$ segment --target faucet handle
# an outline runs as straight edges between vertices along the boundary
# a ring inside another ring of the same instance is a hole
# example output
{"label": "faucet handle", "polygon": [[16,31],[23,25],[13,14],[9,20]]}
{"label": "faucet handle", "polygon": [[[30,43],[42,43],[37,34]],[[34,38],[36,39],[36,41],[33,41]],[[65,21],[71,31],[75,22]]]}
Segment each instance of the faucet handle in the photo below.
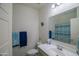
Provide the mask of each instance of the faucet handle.
{"label": "faucet handle", "polygon": [[57,45],[57,49],[62,50],[63,47],[59,45]]}

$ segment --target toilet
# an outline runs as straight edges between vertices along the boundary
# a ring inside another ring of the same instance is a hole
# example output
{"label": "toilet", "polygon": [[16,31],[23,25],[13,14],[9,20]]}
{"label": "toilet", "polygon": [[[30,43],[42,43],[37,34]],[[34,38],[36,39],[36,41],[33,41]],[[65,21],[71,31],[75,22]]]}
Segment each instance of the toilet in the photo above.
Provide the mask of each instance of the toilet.
{"label": "toilet", "polygon": [[35,56],[40,52],[37,50],[37,46],[43,43],[39,42],[37,42],[36,44],[36,48],[31,49],[27,51],[27,55],[30,56]]}
{"label": "toilet", "polygon": [[38,52],[38,50],[36,49],[30,49],[27,53],[28,56],[36,56]]}

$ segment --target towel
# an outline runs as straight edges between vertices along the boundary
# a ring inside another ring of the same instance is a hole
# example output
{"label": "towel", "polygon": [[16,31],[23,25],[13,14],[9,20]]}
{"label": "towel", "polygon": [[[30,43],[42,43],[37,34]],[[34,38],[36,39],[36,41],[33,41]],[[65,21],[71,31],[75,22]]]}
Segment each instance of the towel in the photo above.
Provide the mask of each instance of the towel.
{"label": "towel", "polygon": [[12,43],[13,47],[16,46],[20,45],[19,44],[19,32],[12,32]]}
{"label": "towel", "polygon": [[49,38],[52,38],[52,31],[49,31]]}
{"label": "towel", "polygon": [[27,46],[27,32],[20,32],[20,47]]}

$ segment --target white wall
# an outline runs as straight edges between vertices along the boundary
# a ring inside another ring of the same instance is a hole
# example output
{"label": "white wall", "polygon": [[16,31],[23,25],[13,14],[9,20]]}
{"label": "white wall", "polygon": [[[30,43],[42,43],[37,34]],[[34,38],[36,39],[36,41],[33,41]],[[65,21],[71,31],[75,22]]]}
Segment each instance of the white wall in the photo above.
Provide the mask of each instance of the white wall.
{"label": "white wall", "polygon": [[72,44],[75,44],[76,46],[77,40],[79,37],[79,18],[74,18],[72,19],[71,20],[71,34]]}
{"label": "white wall", "polygon": [[49,29],[50,30],[53,32],[55,31],[55,21],[54,17],[50,17],[49,20],[49,27],[48,25]]}
{"label": "white wall", "polygon": [[[52,4],[47,4],[47,5],[39,10],[40,19],[39,20],[39,34],[40,38],[39,36],[41,42],[45,43],[46,41],[47,43],[48,37],[48,24],[49,20],[48,16],[49,18],[50,6]],[[44,22],[44,26],[41,26],[41,22]]]}
{"label": "white wall", "polygon": [[77,7],[77,16],[79,19],[79,7]]}
{"label": "white wall", "polygon": [[12,22],[13,10],[13,4],[9,3],[6,4],[8,4],[8,8],[7,8],[9,12],[8,11],[9,15],[9,52],[10,54],[8,55],[12,56]]}
{"label": "white wall", "polygon": [[28,41],[27,46],[22,48],[16,47],[18,48],[14,48],[13,53],[14,51],[14,55],[24,55],[26,52],[28,50],[34,47],[35,47],[36,42],[39,40],[39,14],[37,10],[29,7],[27,6],[22,5],[18,4],[13,4],[13,31],[17,32],[22,31],[27,31],[27,35],[28,39],[27,38]]}

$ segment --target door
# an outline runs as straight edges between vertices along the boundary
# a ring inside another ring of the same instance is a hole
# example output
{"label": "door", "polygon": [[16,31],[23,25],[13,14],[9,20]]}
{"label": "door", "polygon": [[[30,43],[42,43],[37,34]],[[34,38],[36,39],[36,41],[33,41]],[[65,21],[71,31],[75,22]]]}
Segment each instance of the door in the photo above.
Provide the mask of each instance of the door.
{"label": "door", "polygon": [[[9,37],[8,32],[8,22],[0,19],[0,55],[4,54],[7,55],[8,55],[8,49],[5,47],[7,46],[9,41],[8,40],[8,35]],[[6,49],[6,50],[5,51],[5,49]]]}
{"label": "door", "polygon": [[8,55],[8,56],[12,55],[12,4],[10,3],[0,3],[0,54],[1,56],[5,56]]}

